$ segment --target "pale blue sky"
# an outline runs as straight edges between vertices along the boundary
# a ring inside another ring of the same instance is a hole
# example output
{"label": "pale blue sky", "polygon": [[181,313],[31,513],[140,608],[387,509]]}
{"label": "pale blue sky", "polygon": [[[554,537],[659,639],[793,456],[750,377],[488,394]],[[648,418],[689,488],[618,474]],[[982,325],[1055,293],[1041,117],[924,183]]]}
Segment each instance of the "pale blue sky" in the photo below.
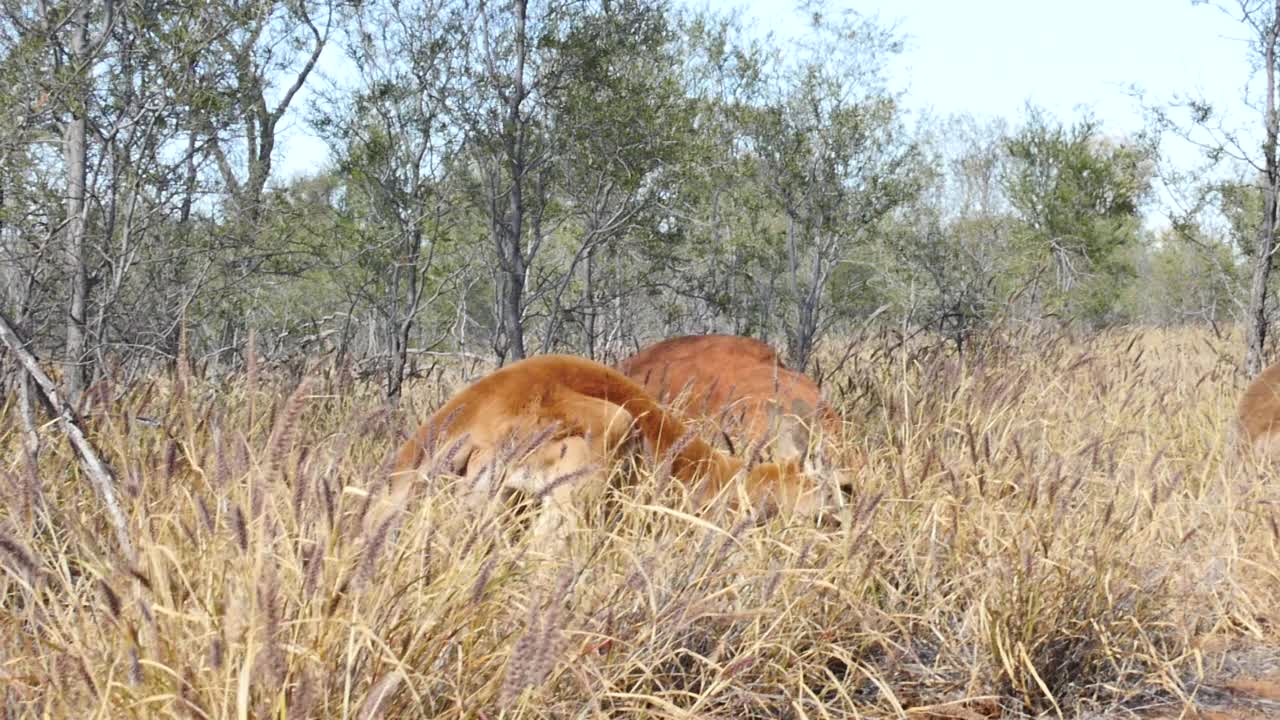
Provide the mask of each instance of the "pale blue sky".
{"label": "pale blue sky", "polygon": [[[1088,105],[1112,132],[1132,131],[1142,126],[1138,106],[1127,94],[1127,86],[1136,83],[1157,98],[1197,89],[1217,101],[1245,110],[1239,103],[1240,90],[1248,75],[1244,27],[1212,6],[1193,6],[1189,0],[982,0],[950,2],[943,0],[861,0],[854,7],[893,22],[909,37],[906,51],[897,64],[897,80],[906,88],[909,105],[944,113],[962,112],[1018,118],[1028,98],[1065,120],[1075,115],[1078,105]],[[779,4],[781,0],[755,0],[758,8]]]}
{"label": "pale blue sky", "polygon": [[[1138,131],[1143,123],[1137,102],[1128,95],[1128,87],[1136,83],[1154,99],[1167,99],[1177,93],[1200,92],[1245,127],[1258,125],[1256,114],[1242,103],[1242,88],[1249,77],[1244,26],[1214,7],[1178,0],[856,0],[846,6],[894,24],[907,38],[907,50],[895,60],[891,75],[895,87],[906,90],[906,104],[917,118],[925,111],[940,115],[967,112],[982,118],[1001,116],[1017,122],[1028,99],[1066,121],[1078,116],[1080,106],[1090,106],[1109,134]],[[323,145],[308,136],[300,104],[296,108],[278,161],[282,176],[315,170],[328,156]],[[800,27],[803,19],[792,0],[757,0],[716,2],[711,7],[743,6],[759,28],[781,32]],[[1172,141],[1165,146],[1179,164],[1194,162],[1196,154]],[[321,66],[333,73],[343,61],[338,47],[329,47]]]}

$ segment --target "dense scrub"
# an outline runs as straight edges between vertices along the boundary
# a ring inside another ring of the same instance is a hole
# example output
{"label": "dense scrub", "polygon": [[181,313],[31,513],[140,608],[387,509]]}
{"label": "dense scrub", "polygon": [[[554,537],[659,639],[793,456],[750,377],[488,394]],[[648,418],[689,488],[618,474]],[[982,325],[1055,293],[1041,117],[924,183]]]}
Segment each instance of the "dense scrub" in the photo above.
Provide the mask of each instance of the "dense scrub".
{"label": "dense scrub", "polygon": [[[697,519],[668,508],[670,491],[642,464],[567,554],[528,545],[514,517],[471,517],[441,483],[424,482],[411,517],[394,532],[363,534],[360,522],[368,493],[382,482],[385,459],[413,419],[384,411],[375,391],[319,375],[293,388],[257,372],[218,388],[180,375],[128,390],[98,387],[88,424],[119,475],[139,553],[132,562],[117,559],[103,515],[53,426],[37,466],[24,460],[18,415],[11,403],[0,411],[0,676],[11,715],[62,717],[670,717],[975,717],[1172,712],[1228,702],[1220,688],[1235,675],[1264,675],[1280,653],[1280,483],[1271,472],[1228,459],[1227,430],[1234,399],[1243,387],[1222,342],[1203,332],[1146,330],[1087,337],[1026,333],[995,334],[957,354],[948,347],[869,340],[826,391],[849,420],[847,438],[870,455],[837,530],[728,518]],[[407,399],[419,418],[462,378],[411,382]]]}

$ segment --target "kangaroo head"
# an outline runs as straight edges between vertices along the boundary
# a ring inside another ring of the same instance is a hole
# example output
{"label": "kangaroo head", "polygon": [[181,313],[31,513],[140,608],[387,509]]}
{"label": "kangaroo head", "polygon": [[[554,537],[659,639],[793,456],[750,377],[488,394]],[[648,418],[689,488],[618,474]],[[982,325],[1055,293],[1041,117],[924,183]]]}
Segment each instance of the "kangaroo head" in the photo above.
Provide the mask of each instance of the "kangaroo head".
{"label": "kangaroo head", "polygon": [[757,511],[770,514],[777,513],[810,517],[821,514],[829,507],[827,484],[809,474],[797,458],[788,458],[777,461],[758,464],[748,472],[746,483],[747,493]]}

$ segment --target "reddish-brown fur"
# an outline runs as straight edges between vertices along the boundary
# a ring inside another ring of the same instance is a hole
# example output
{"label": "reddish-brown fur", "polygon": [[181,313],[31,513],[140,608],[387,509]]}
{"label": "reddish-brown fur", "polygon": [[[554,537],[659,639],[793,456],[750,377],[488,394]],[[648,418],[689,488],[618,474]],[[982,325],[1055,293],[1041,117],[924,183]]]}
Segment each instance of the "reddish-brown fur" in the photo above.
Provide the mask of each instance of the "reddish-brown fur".
{"label": "reddish-brown fur", "polygon": [[620,363],[620,370],[662,401],[679,402],[678,409],[687,416],[722,421],[738,443],[761,442],[777,430],[776,416],[779,412],[793,414],[808,422],[816,419],[828,437],[838,438],[842,430],[842,419],[822,397],[819,388],[809,377],[783,367],[773,349],[763,342],[750,338],[720,335],[674,337],[647,347]]}
{"label": "reddish-brown fur", "polygon": [[[482,462],[491,462],[512,435],[532,437],[554,423],[559,427],[548,439],[550,447],[539,460],[534,452],[523,461],[536,469],[553,465],[568,452],[554,443],[573,439],[585,461],[603,462],[623,440],[633,425],[659,458],[677,449],[672,460],[672,475],[693,488],[695,502],[704,503],[717,495],[743,467],[743,461],[721,453],[697,437],[681,442],[687,430],[681,421],[664,410],[642,387],[612,368],[578,357],[549,355],[530,358],[502,368],[466,387],[435,412],[398,451],[393,470],[392,496],[395,506],[403,505],[417,470],[430,450],[444,451],[460,442],[447,470],[472,476]],[[811,506],[799,502],[811,483],[793,464],[782,467],[770,464],[753,467],[746,480],[747,493],[754,504],[804,510]],[[554,501],[567,502],[563,494]]]}
{"label": "reddish-brown fur", "polygon": [[761,340],[738,336],[713,334],[683,336],[663,340],[641,349],[620,363],[619,368],[626,375],[641,382],[648,388],[654,387],[650,380],[662,385],[662,377],[651,378],[642,377],[656,370],[660,374],[663,369],[675,365],[676,369],[696,367],[705,358],[726,359],[741,367],[758,366],[783,366],[774,348]]}
{"label": "reddish-brown fur", "polygon": [[1237,407],[1236,424],[1238,449],[1251,449],[1259,454],[1280,458],[1280,362],[1267,368],[1254,379],[1243,394]]}

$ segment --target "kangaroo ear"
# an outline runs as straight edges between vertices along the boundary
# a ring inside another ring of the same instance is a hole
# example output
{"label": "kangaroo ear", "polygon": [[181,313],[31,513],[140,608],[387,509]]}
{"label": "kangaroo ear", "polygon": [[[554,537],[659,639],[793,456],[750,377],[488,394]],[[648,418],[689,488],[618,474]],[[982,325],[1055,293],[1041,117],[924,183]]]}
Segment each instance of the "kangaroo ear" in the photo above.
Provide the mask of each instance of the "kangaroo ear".
{"label": "kangaroo ear", "polygon": [[777,444],[772,442],[782,434],[783,424],[783,415],[777,401],[773,400],[769,400],[761,403],[764,413],[766,433],[762,439],[765,445]]}
{"label": "kangaroo ear", "polygon": [[790,412],[794,415],[806,418],[811,417],[815,415],[813,407],[806,401],[802,398],[794,398],[791,403],[791,408]]}
{"label": "kangaroo ear", "polygon": [[778,431],[775,437],[774,455],[776,459],[792,462],[804,457],[808,450],[810,440],[808,427],[798,418],[792,415],[784,415],[779,417]]}
{"label": "kangaroo ear", "polygon": [[737,452],[731,436],[722,427],[720,431],[728,452],[732,456],[736,456]]}

